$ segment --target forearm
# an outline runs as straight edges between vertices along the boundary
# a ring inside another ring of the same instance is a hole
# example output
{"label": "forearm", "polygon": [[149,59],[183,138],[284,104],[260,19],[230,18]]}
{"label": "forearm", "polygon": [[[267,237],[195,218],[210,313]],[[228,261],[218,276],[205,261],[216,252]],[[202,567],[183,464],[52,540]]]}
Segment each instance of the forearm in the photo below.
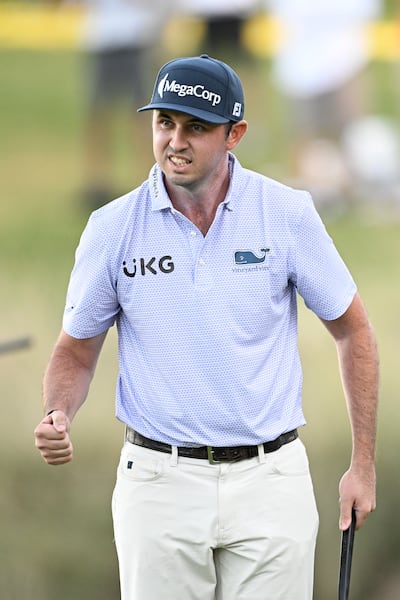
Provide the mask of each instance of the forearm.
{"label": "forearm", "polygon": [[322,321],[335,339],[339,360],[342,381],[348,409],[352,434],[352,457],[350,467],[342,477],[339,485],[340,505],[340,528],[345,531],[350,525],[352,507],[357,511],[357,527],[361,527],[368,514],[375,509],[376,504],[375,489],[376,491],[375,457],[378,394],[379,374],[379,363],[375,335],[358,292],[347,310],[341,317],[333,321]]}
{"label": "forearm", "polygon": [[81,340],[73,338],[62,331],[60,335],[46,370],[43,382],[43,398],[45,415],[51,410],[58,409],[63,411],[71,422],[76,413],[87,397],[91,381],[93,377],[97,362],[106,334],[102,334],[93,338]]}
{"label": "forearm", "polygon": [[348,409],[352,433],[353,446],[352,459],[352,464],[374,463],[375,457],[379,373],[379,364],[375,336],[371,326],[367,321],[363,326],[337,342],[338,351],[342,381]]}
{"label": "forearm", "polygon": [[63,411],[71,422],[80,407],[86,399],[93,374],[88,368],[79,363],[73,355],[60,349],[56,348],[51,358],[45,373],[43,381],[43,398],[44,414],[46,414],[51,410],[58,409]]}
{"label": "forearm", "polygon": [[[43,389],[44,411],[45,415],[35,430],[35,443],[43,458],[48,464],[57,465],[66,463],[71,461],[73,456],[73,448],[70,437],[70,424],[77,411],[86,399],[97,361],[106,333],[87,339],[76,339],[61,331],[44,376]],[[52,411],[50,415],[46,416],[48,412]]]}

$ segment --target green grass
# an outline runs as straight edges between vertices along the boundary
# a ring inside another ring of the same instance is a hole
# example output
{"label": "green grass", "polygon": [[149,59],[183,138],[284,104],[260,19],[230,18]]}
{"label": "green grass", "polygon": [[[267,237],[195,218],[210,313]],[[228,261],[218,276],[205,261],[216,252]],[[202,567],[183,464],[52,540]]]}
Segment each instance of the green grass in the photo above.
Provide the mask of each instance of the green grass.
{"label": "green grass", "polygon": [[[80,56],[72,53],[38,53],[1,51],[2,89],[0,96],[0,137],[2,196],[0,222],[0,261],[3,316],[0,341],[29,334],[33,341],[32,348],[0,357],[0,372],[2,384],[0,529],[0,597],[9,600],[110,600],[118,598],[117,568],[111,524],[110,500],[122,437],[122,426],[114,420],[114,389],[117,370],[115,331],[111,332],[104,349],[90,395],[74,426],[75,462],[59,469],[46,466],[33,446],[33,430],[41,415],[41,377],[61,323],[65,289],[76,245],[88,214],[80,205],[83,105]],[[357,533],[352,580],[353,600],[391,600],[400,594],[385,595],[383,584],[399,570],[400,524],[396,509],[400,499],[397,460],[400,445],[398,434],[398,357],[400,284],[399,280],[400,226],[387,218],[375,219],[360,207],[326,225],[357,280],[377,332],[382,364],[382,396],[380,414],[378,465],[378,510],[363,530]],[[300,346],[305,373],[304,404],[308,425],[301,434],[309,450],[321,519],[316,566],[316,600],[336,599],[337,574],[340,537],[337,527],[338,507],[337,483],[349,460],[349,430],[333,344],[316,318],[300,306]],[[254,169],[278,159],[274,150],[284,154],[284,139],[276,149],[271,132],[263,129],[272,112],[279,110],[279,99],[271,94],[266,115],[257,90],[251,87],[248,102],[250,129],[248,141],[239,149],[242,162]],[[254,73],[246,72],[246,81],[258,79],[262,65],[258,64]],[[272,128],[273,134],[284,118],[279,113]]]}

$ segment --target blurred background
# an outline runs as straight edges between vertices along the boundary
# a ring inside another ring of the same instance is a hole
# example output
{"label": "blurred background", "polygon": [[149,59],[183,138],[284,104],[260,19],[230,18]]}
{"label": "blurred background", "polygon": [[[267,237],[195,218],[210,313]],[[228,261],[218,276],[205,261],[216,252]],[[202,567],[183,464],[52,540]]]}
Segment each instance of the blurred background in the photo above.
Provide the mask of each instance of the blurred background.
{"label": "blurred background", "polygon": [[[5,600],[118,600],[118,576],[111,521],[110,502],[124,429],[114,418],[114,393],[117,371],[115,331],[108,336],[89,397],[73,427],[75,461],[60,468],[46,466],[33,446],[33,430],[41,416],[41,379],[61,323],[66,287],[78,239],[91,210],[140,184],[152,165],[150,115],[136,115],[136,108],[149,100],[157,69],[171,58],[205,52],[229,62],[240,74],[246,90],[246,115],[250,130],[236,152],[243,165],[294,186],[309,189],[332,237],[353,273],[377,331],[382,363],[381,399],[378,442],[378,509],[356,536],[351,586],[353,600],[397,600],[400,596],[400,488],[398,461],[400,301],[400,136],[400,8],[397,0],[358,0],[170,1],[101,0],[0,2],[0,132],[1,171],[0,236],[1,293],[0,365],[2,412],[0,423],[0,597]],[[321,522],[316,561],[315,600],[337,599],[340,538],[338,527],[338,480],[349,464],[350,434],[333,344],[316,318],[300,305],[300,347],[304,368],[304,405],[308,425],[300,432],[309,452]]]}

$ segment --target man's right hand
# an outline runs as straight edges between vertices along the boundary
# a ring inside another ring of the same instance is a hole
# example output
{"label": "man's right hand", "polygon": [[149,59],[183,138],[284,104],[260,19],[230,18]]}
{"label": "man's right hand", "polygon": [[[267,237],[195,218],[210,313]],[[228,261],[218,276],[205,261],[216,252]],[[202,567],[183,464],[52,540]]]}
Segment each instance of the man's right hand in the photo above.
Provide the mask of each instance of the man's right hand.
{"label": "man's right hand", "polygon": [[70,425],[70,421],[63,411],[59,410],[55,411],[43,418],[34,431],[35,439],[35,444],[45,461],[51,465],[57,465],[66,463],[71,461],[73,456],[73,448],[69,435]]}

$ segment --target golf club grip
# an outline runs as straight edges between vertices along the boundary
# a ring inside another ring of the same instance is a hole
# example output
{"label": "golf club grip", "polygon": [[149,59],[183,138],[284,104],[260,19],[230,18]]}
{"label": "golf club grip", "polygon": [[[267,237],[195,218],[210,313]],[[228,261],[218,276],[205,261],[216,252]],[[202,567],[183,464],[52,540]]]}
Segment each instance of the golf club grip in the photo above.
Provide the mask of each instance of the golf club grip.
{"label": "golf club grip", "polygon": [[352,510],[352,520],[349,528],[342,533],[341,555],[340,560],[339,589],[339,600],[348,600],[349,594],[350,580],[352,560],[353,549],[356,520],[356,514],[354,508]]}
{"label": "golf club grip", "polygon": [[31,344],[31,337],[22,337],[24,338],[19,338],[0,343],[0,354],[4,354],[8,353],[29,347]]}

